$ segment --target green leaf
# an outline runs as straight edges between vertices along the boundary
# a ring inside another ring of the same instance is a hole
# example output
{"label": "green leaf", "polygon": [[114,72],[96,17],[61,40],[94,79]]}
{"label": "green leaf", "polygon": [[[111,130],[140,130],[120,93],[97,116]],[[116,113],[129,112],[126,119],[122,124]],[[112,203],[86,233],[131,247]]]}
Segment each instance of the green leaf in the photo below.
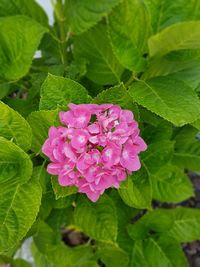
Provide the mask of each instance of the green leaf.
{"label": "green leaf", "polygon": [[58,178],[54,176],[51,179],[53,190],[55,194],[56,198],[57,199],[61,198],[77,193],[77,188],[74,186],[63,186],[59,185],[58,180]]}
{"label": "green leaf", "polygon": [[160,201],[167,202],[177,203],[186,200],[187,198],[194,197],[193,187],[187,175],[185,175],[183,171],[177,167],[169,164],[159,170],[155,175],[151,176],[152,187],[153,191],[153,198]]}
{"label": "green leaf", "polygon": [[[52,205],[53,203],[53,208],[57,209],[61,209],[61,210],[67,207],[70,207],[73,203],[75,199],[75,195],[70,195],[70,196],[59,198],[61,199],[52,199],[55,200],[51,202],[53,202]],[[47,195],[47,200],[48,202],[48,198],[49,198]]]}
{"label": "green leaf", "polygon": [[125,0],[115,8],[113,10],[108,17],[109,32],[114,52],[116,56],[119,61],[124,67],[133,71],[139,71],[143,70],[146,62],[143,56],[147,49],[147,41],[150,31],[150,22],[149,15],[143,1],[137,0]]}
{"label": "green leaf", "polygon": [[[141,154],[141,158],[144,166],[145,166],[148,171],[148,172],[152,174],[157,172],[160,168],[166,165],[166,164],[172,157],[174,145],[174,142],[166,140],[162,140],[164,141],[156,142],[155,142],[149,145],[147,150],[146,152]],[[162,151],[161,149],[162,147]]]}
{"label": "green leaf", "polygon": [[139,211],[126,205],[122,200],[118,193],[114,188],[111,192],[110,196],[114,202],[116,207],[118,223],[118,228],[117,243],[122,249],[128,253],[130,253],[132,249],[132,246],[133,242],[127,232],[126,227],[130,222],[138,213]]}
{"label": "green leaf", "polygon": [[104,0],[93,2],[89,0],[81,0],[83,1],[75,0],[66,0],[65,3],[64,10],[66,14],[67,19],[70,26],[70,31],[74,32],[75,34],[79,34],[84,32],[93,26],[115,6],[121,1],[119,0],[109,0],[111,1]]}
{"label": "green leaf", "polygon": [[122,199],[128,206],[140,209],[151,209],[151,203],[152,197],[151,186],[147,172],[143,169],[134,173],[130,176],[123,182],[121,184],[119,189],[119,193]]}
{"label": "green leaf", "polygon": [[185,256],[180,246],[173,239],[165,238],[166,239],[161,238],[155,239],[151,238],[143,241],[136,241],[134,244],[132,254],[131,262],[130,266],[133,267],[168,267],[188,267],[187,261]]}
{"label": "green leaf", "polygon": [[142,122],[155,127],[158,127],[159,124],[163,122],[163,119],[154,113],[153,113],[145,108],[141,106],[139,106],[139,110],[141,119]]}
{"label": "green leaf", "polygon": [[124,108],[126,108],[125,107],[129,101],[129,97],[128,92],[125,87],[123,83],[120,83],[120,84],[105,90],[104,90],[95,97],[92,101],[92,103],[102,104],[105,103],[112,103],[118,105],[119,105]]}
{"label": "green leaf", "polygon": [[[141,157],[143,164],[147,169],[149,173],[153,191],[153,198],[160,201],[177,203],[186,199],[194,195],[193,190],[191,183],[188,178],[183,172],[182,170],[177,167],[172,165],[171,163],[167,164],[172,158],[174,163],[173,153],[174,147],[174,142],[165,140],[167,136],[167,131],[164,127],[160,129],[159,124],[151,134],[151,127],[146,127],[145,129],[146,133],[145,137],[152,134],[152,135],[155,140],[152,144],[149,145],[147,151],[141,155]],[[156,142],[156,139],[159,140],[159,129],[164,138],[160,142]],[[180,146],[184,146],[186,142],[183,138],[183,141]],[[170,133],[169,139],[171,136],[171,130]],[[189,141],[192,138],[188,137]],[[180,140],[179,136],[177,139]],[[147,141],[148,144],[148,138]],[[162,148],[162,150],[159,149]]]}
{"label": "green leaf", "polygon": [[[82,58],[77,58],[73,60],[69,66],[67,72],[67,76],[71,79],[76,80],[80,80],[87,72],[87,60],[86,60]],[[93,88],[92,89],[93,91]]]}
{"label": "green leaf", "polygon": [[34,242],[32,242],[31,245],[31,253],[34,259],[34,261],[35,267],[54,267],[52,263],[51,263],[47,260],[45,255],[40,252]]}
{"label": "green leaf", "polygon": [[[8,191],[10,186],[5,183],[6,181],[9,182],[9,181],[13,183],[13,187],[17,183],[21,184],[27,182],[30,177],[32,173],[32,163],[29,157],[25,152],[12,142],[0,137],[0,178],[2,183],[4,183],[4,186],[8,187]],[[0,196],[3,197],[3,195]]]}
{"label": "green leaf", "polygon": [[[200,237],[200,230],[199,226],[200,220],[200,211],[196,209],[179,207],[174,209],[157,209],[149,213],[136,223],[129,226],[129,233],[133,239],[142,239],[150,235],[154,235],[159,232],[162,233],[163,238],[166,237],[174,238],[178,242],[190,242],[194,240],[198,240]],[[149,230],[154,230],[152,231]]]}
{"label": "green leaf", "polygon": [[[157,143],[157,142],[170,140],[172,136],[173,130],[173,125],[170,123],[164,120],[161,120],[161,121],[156,127],[152,125],[145,125],[144,129],[142,132],[142,136],[147,144]],[[142,122],[147,122],[148,124],[148,120],[145,119],[146,121],[143,120],[144,117],[142,117],[141,120]]]}
{"label": "green leaf", "polygon": [[8,96],[8,94],[10,91],[10,84],[8,83],[4,83],[0,84],[0,99],[4,98],[7,94]]}
{"label": "green leaf", "polygon": [[14,0],[9,1],[5,0],[0,0],[0,17],[18,15],[24,15],[32,18],[42,24],[46,26],[48,25],[48,19],[46,14],[43,9],[39,6],[36,1],[32,0],[27,1],[25,0]]}
{"label": "green leaf", "polygon": [[113,202],[111,198],[104,194],[100,198],[96,203],[92,203],[92,202],[84,197],[80,197],[75,208],[74,216],[75,220],[75,225],[81,230],[92,238],[101,241],[106,241],[115,242],[117,237],[117,220],[116,209]]}
{"label": "green leaf", "polygon": [[164,211],[170,215],[174,216],[173,221],[174,219],[174,223],[170,231],[167,232],[166,235],[174,238],[175,239],[179,242],[189,242],[200,239],[200,229],[199,225],[200,223],[200,210],[196,209],[188,208],[175,208],[177,209],[172,209]]}
{"label": "green leaf", "polygon": [[194,121],[191,125],[197,129],[200,130],[200,119],[196,119],[198,120]]}
{"label": "green leaf", "polygon": [[0,102],[0,111],[1,115],[0,120],[0,136],[3,136],[4,138],[11,139],[19,146],[26,151],[30,149],[31,145],[32,138],[32,134],[31,129],[29,125],[25,119],[18,113],[2,102]]}
{"label": "green leaf", "polygon": [[164,238],[156,239],[150,238],[143,242],[143,251],[146,259],[149,265],[149,266],[156,267],[188,267],[187,261],[185,256],[179,244],[178,244],[172,239],[162,239]]}
{"label": "green leaf", "polygon": [[32,177],[40,182],[42,188],[43,194],[46,194],[48,189],[48,186],[50,179],[51,176],[48,174],[45,168],[45,166],[44,168],[46,162],[44,161],[42,165],[37,166],[33,168],[33,172]]}
{"label": "green leaf", "polygon": [[189,151],[183,151],[175,152],[174,154],[173,163],[178,165],[178,166],[189,170],[196,171],[200,171],[200,158],[199,143],[197,146],[193,145]]}
{"label": "green leaf", "polygon": [[96,256],[107,266],[105,267],[114,267],[112,266],[119,267],[125,267],[128,265],[129,259],[128,255],[125,251],[114,245],[109,244],[105,243],[98,243],[97,248]]}
{"label": "green leaf", "polygon": [[130,236],[133,240],[141,240],[145,239],[149,237],[153,234],[159,234],[167,231],[172,227],[173,223],[173,216],[164,212],[166,211],[162,209],[158,209],[149,212],[143,216],[140,220],[133,224],[129,224],[127,229]]}
{"label": "green leaf", "polygon": [[12,16],[0,19],[0,80],[17,80],[26,75],[31,65],[34,54],[37,48],[44,33],[47,32],[47,29],[40,25],[40,24],[29,18],[24,16]]}
{"label": "green leaf", "polygon": [[48,136],[48,131],[51,126],[55,126],[57,124],[58,118],[58,110],[52,110],[50,111],[37,111],[33,112],[29,115],[27,119],[32,129],[33,135],[31,150],[35,152],[36,153],[40,153],[41,151],[42,146],[44,143]]}
{"label": "green leaf", "polygon": [[106,26],[99,24],[85,33],[75,38],[74,43],[75,55],[75,59],[82,58],[86,59],[88,63],[87,66],[87,71],[86,76],[91,80],[96,83],[104,85],[110,85],[115,84],[120,81],[121,73],[122,75],[123,69],[121,65],[120,65],[113,52],[110,44]]}
{"label": "green leaf", "polygon": [[46,223],[52,228],[54,232],[56,232],[60,239],[60,231],[61,227],[69,227],[74,224],[73,218],[73,214],[74,210],[72,206],[69,206],[69,207],[62,209],[52,209],[52,210],[47,219],[46,218]]}
{"label": "green leaf", "polygon": [[75,197],[74,195],[66,197],[61,198],[57,200],[56,201],[55,196],[51,187],[51,183],[49,186],[48,184],[48,191],[44,194],[43,194],[41,207],[40,208],[39,216],[42,220],[46,220],[49,216],[52,209],[56,209],[61,210],[65,208],[70,207],[75,199]]}
{"label": "green leaf", "polygon": [[[40,70],[45,70],[46,74],[49,72],[50,72],[51,66],[58,65],[62,64],[63,60],[63,58],[61,54],[60,45],[61,44],[57,41],[59,40],[55,38],[55,31],[57,31],[59,29],[54,27],[50,29],[50,34],[45,34],[43,38],[42,39],[40,46],[42,55],[44,62],[41,62],[41,59],[35,59],[33,63],[37,69],[38,65],[41,65],[42,69]],[[63,76],[63,74],[58,74],[52,73],[52,74],[56,75],[60,76],[59,75]],[[45,66],[44,64],[45,62]]]}
{"label": "green leaf", "polygon": [[47,77],[47,73],[43,72],[39,72],[35,73],[32,73],[31,76],[31,86],[28,93],[28,97],[27,95],[28,100],[34,101],[33,100],[33,99],[38,98],[39,98],[40,94],[40,91],[42,84],[46,78]]}
{"label": "green leaf", "polygon": [[185,126],[181,128],[177,128],[175,132],[174,133],[175,147],[175,151],[184,151],[190,149],[190,147],[194,144],[198,144],[199,142],[197,138],[196,138],[198,134],[198,130],[193,127],[189,125],[185,125]]}
{"label": "green leaf", "polygon": [[128,93],[123,83],[120,83],[120,84],[105,90],[104,90],[100,93],[94,98],[93,97],[92,103],[102,104],[106,103],[110,103],[121,106],[124,109],[128,109],[132,111],[136,120],[139,120],[139,111],[137,105],[134,103],[133,102]]}
{"label": "green leaf", "polygon": [[23,238],[33,223],[39,210],[41,199],[41,188],[39,182],[32,179],[29,181],[32,170],[32,164],[27,154],[13,143],[6,140],[7,139],[0,138],[0,166],[1,164],[0,173],[0,210],[1,214],[0,221],[0,253],[5,252],[14,246]]}
{"label": "green leaf", "polygon": [[[42,193],[41,187],[38,181],[32,179],[26,183],[21,185],[19,184],[6,192],[9,193],[9,199],[6,199],[6,195],[4,201],[0,203],[1,211],[0,234],[1,234],[0,243],[0,252],[5,251],[16,245],[16,243],[20,241],[26,234],[34,222],[38,213],[41,201],[41,197]],[[8,189],[2,186],[2,190]],[[3,208],[5,204],[8,206]],[[11,187],[12,185],[10,182],[9,184]]]}
{"label": "green leaf", "polygon": [[200,69],[199,62],[197,62],[198,66],[195,66],[195,62],[192,67],[186,68],[177,72],[173,73],[167,76],[170,78],[171,78],[183,81],[188,85],[194,90],[197,89],[200,83],[199,72],[200,74]]}
{"label": "green leaf", "polygon": [[198,133],[198,130],[190,126],[186,126],[182,128],[181,128],[175,137],[176,144],[175,147],[175,151],[173,161],[174,163],[183,168],[194,171],[199,171],[200,169],[200,143],[198,139],[196,138]]}
{"label": "green leaf", "polygon": [[75,248],[71,248],[61,243],[62,244],[60,244],[56,246],[49,246],[48,254],[47,255],[48,259],[52,261],[55,265],[55,266],[64,267],[98,267],[98,266],[93,260],[93,253],[91,247],[86,245],[74,247]]}
{"label": "green leaf", "polygon": [[28,262],[22,259],[17,259],[13,261],[12,264],[13,267],[31,267],[31,264]]}
{"label": "green leaf", "polygon": [[174,51],[186,49],[199,49],[200,47],[200,21],[192,21],[188,22],[183,22],[175,24],[164,29],[164,30],[157,34],[150,37],[148,42],[149,48],[149,53],[151,57],[160,57],[172,51]]}
{"label": "green leaf", "polygon": [[55,199],[53,199],[52,194],[48,193],[50,194],[45,193],[47,194],[43,194],[40,208],[38,216],[41,220],[46,220],[51,212],[54,203],[51,203],[55,201]]}
{"label": "green leaf", "polygon": [[39,108],[38,107],[39,102],[38,99],[31,100],[27,99],[15,98],[7,98],[6,101],[5,101],[8,106],[16,111],[22,116],[25,118],[33,111],[34,111]]}
{"label": "green leaf", "polygon": [[147,4],[151,14],[152,27],[154,31],[154,32],[158,32],[164,28],[170,25],[181,21],[192,20],[200,19],[200,4],[198,1],[194,0],[175,0],[177,1],[171,0],[166,1],[164,0],[144,0]]}
{"label": "green leaf", "polygon": [[90,260],[92,261],[83,262],[85,263],[78,265],[80,264],[74,266],[77,267],[99,267],[99,265],[96,261]]}
{"label": "green leaf", "polygon": [[39,221],[38,225],[38,229],[36,234],[34,236],[34,242],[36,246],[40,253],[46,254],[47,251],[49,246],[51,245],[55,245],[59,243],[60,242],[59,238],[57,241],[57,237],[55,231],[46,223],[42,221]]}
{"label": "green leaf", "polygon": [[145,257],[143,249],[143,242],[141,241],[135,241],[133,247],[131,257],[130,267],[150,267],[150,266],[146,258]]}
{"label": "green leaf", "polygon": [[38,107],[42,110],[56,109],[59,106],[65,106],[71,102],[76,104],[87,103],[90,101],[90,97],[88,94],[86,89],[80,84],[70,79],[61,77],[48,74],[47,78],[46,79],[42,85],[41,92],[40,106]]}
{"label": "green leaf", "polygon": [[165,77],[158,77],[145,82],[141,81],[135,83],[130,87],[129,92],[132,97],[134,101],[167,120],[168,120],[178,126],[181,126],[185,124],[190,123],[194,121],[199,117],[200,111],[200,102],[196,94],[183,82]]}
{"label": "green leaf", "polygon": [[146,80],[151,78],[153,77],[164,76],[168,75],[169,78],[173,78],[179,80],[185,81],[189,86],[195,89],[198,86],[199,82],[199,70],[200,54],[200,50],[198,49],[189,49],[187,50],[181,50],[170,52],[170,53],[158,58],[152,59],[149,63],[148,69],[147,69],[144,74],[143,72],[142,79]]}

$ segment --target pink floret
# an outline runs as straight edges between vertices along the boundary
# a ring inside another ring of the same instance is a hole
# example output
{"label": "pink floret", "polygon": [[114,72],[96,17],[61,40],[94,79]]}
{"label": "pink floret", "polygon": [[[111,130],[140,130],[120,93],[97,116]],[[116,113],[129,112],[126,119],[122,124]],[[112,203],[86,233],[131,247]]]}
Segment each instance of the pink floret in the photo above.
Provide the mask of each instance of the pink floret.
{"label": "pink floret", "polygon": [[61,186],[76,186],[79,192],[86,194],[91,201],[96,202],[106,189],[112,187],[119,188],[121,182],[125,180],[129,174],[140,169],[141,166],[139,157],[139,153],[146,150],[147,146],[143,139],[139,136],[139,132],[138,124],[134,119],[133,113],[128,110],[123,110],[118,106],[110,104],[104,104],[100,105],[94,104],[83,104],[77,105],[72,103],[68,105],[70,111],[64,112],[60,112],[59,117],[63,126],[55,127],[50,127],[48,137],[42,147],[42,151],[51,161],[46,168],[49,174],[58,175],[58,181]]}

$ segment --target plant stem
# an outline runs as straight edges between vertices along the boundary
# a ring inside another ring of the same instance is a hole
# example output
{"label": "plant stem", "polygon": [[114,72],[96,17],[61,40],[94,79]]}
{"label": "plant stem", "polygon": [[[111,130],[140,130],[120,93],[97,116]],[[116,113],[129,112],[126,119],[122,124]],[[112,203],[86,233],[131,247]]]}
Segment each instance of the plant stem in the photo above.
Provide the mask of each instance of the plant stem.
{"label": "plant stem", "polygon": [[55,17],[58,24],[59,30],[59,36],[60,42],[59,47],[60,45],[61,58],[62,64],[66,65],[67,63],[67,55],[66,46],[67,38],[66,23],[65,25],[66,18],[64,12],[64,7],[62,1],[63,0],[57,0],[56,4],[54,4],[54,7]]}

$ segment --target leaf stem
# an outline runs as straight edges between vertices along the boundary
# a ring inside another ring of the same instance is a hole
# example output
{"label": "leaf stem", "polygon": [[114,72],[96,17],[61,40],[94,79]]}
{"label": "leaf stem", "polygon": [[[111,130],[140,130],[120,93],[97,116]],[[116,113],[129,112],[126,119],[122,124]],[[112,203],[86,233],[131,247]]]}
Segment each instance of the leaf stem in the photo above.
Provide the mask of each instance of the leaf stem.
{"label": "leaf stem", "polygon": [[133,72],[129,79],[128,80],[125,84],[126,87],[130,86],[134,80],[139,81],[139,80],[136,76],[134,72]]}

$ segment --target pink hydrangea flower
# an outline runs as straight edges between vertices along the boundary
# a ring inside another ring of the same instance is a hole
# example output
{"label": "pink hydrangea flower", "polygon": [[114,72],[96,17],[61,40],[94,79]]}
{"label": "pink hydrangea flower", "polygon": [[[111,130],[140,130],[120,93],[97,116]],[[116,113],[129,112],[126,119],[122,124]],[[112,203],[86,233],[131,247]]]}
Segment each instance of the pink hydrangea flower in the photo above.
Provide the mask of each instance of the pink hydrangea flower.
{"label": "pink hydrangea flower", "polygon": [[1,267],[10,267],[10,265],[8,264],[4,265],[6,264],[0,266]]}
{"label": "pink hydrangea flower", "polygon": [[60,112],[59,117],[63,126],[56,127],[50,126],[48,138],[45,142],[42,148],[43,153],[50,159],[51,163],[49,163],[47,169],[48,173],[58,176],[58,181],[61,186],[76,186],[81,193],[85,193],[90,200],[94,202],[102,195],[107,188],[112,187],[119,188],[121,182],[125,180],[128,175],[135,171],[139,170],[141,166],[138,154],[142,151],[144,151],[148,148],[144,141],[139,135],[138,123],[134,119],[132,111],[122,109],[118,106],[110,104],[104,104],[100,105],[94,104],[80,104],[82,105],[69,104],[69,111],[65,112]]}

